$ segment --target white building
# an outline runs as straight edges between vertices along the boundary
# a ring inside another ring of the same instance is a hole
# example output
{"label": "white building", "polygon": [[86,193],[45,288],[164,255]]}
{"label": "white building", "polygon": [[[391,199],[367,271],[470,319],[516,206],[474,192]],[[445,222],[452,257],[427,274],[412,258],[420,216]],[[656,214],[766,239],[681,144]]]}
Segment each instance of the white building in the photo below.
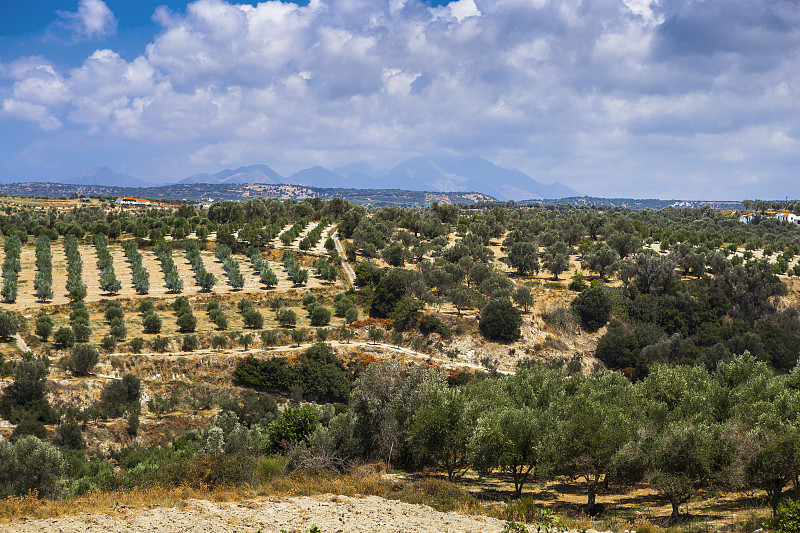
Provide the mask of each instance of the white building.
{"label": "white building", "polygon": [[132,205],[147,206],[151,205],[149,200],[132,197],[120,197],[114,202],[118,205]]}

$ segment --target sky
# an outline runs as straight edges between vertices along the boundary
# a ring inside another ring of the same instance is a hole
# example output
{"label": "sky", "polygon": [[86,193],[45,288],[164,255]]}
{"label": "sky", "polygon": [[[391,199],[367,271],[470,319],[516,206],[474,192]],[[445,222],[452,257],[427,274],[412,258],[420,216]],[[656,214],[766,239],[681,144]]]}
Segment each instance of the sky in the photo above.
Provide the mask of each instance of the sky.
{"label": "sky", "polygon": [[457,0],[319,0],[236,3],[224,0],[2,0],[0,7],[0,181],[69,178],[101,165],[150,181],[176,181],[190,175],[263,162],[285,176],[317,164],[331,168],[362,160],[386,169],[410,157],[433,154],[478,155],[507,168],[517,168],[544,184],[558,181],[592,196],[726,200],[800,198],[800,2],[793,0]]}

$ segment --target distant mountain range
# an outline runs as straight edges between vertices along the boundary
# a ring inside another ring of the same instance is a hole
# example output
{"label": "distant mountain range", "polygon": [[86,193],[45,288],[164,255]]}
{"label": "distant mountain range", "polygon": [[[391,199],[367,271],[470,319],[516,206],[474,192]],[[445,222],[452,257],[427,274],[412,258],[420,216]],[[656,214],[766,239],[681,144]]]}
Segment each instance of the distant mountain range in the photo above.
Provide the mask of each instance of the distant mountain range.
{"label": "distant mountain range", "polygon": [[[226,169],[214,174],[199,173],[178,181],[177,185],[198,184],[290,184],[321,188],[365,189],[397,189],[436,192],[478,192],[504,201],[511,200],[517,201],[581,196],[577,191],[561,183],[543,184],[518,170],[500,167],[481,157],[473,156],[429,156],[409,159],[390,169],[378,169],[365,162],[358,162],[331,170],[317,165],[284,177],[266,165],[255,165],[238,168],[234,170]],[[64,180],[50,180],[58,183],[88,185],[110,185],[126,187],[150,187],[162,185],[115,172],[106,167],[99,167],[77,177]]]}

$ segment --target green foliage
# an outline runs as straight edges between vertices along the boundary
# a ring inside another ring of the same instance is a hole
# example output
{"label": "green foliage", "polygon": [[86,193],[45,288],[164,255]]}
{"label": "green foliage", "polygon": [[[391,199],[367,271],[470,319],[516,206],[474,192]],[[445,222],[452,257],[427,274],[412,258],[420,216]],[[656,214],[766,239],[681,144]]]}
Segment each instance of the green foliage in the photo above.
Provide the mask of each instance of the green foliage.
{"label": "green foliage", "polygon": [[55,345],[59,348],[69,348],[73,346],[75,342],[75,335],[71,327],[66,326],[62,326],[54,333],[53,337],[53,341]]}
{"label": "green foliage", "polygon": [[130,340],[128,344],[134,353],[140,353],[144,346],[144,339],[140,337],[135,337]]}
{"label": "green foliage", "polygon": [[99,355],[97,349],[94,345],[86,344],[75,344],[70,351],[70,356],[72,364],[73,372],[76,376],[88,376],[93,368],[99,361]]}
{"label": "green foliage", "polygon": [[297,321],[297,316],[295,312],[289,309],[279,309],[276,314],[276,319],[281,327],[290,327],[295,325]]}
{"label": "green foliage", "polygon": [[161,318],[153,311],[151,311],[142,316],[142,323],[144,332],[149,334],[153,334],[161,332],[162,322]]}
{"label": "green foliage", "polygon": [[765,526],[776,533],[796,533],[800,532],[800,502],[793,500],[789,500],[780,506],[777,512],[776,516],[766,521]]}
{"label": "green foliage", "polygon": [[223,335],[215,335],[212,339],[211,344],[214,349],[223,349],[227,347],[228,343],[228,338]]}
{"label": "green foliage", "polygon": [[513,342],[520,338],[522,321],[521,312],[507,299],[501,299],[497,298],[489,301],[481,310],[479,320],[479,329],[482,335],[488,339],[503,342]]}
{"label": "green foliage", "polygon": [[581,292],[573,301],[571,305],[584,327],[593,330],[598,329],[606,324],[610,318],[611,312],[611,302],[604,285],[600,284],[596,284]]}
{"label": "green foliage", "polygon": [[396,270],[392,270],[381,278],[375,287],[370,307],[370,316],[377,318],[389,318],[393,312],[397,304],[406,294],[407,285],[402,273]]}
{"label": "green foliage", "polygon": [[6,340],[17,334],[20,329],[20,323],[17,314],[11,311],[0,311],[0,339],[4,339]]}
{"label": "green foliage", "polygon": [[305,394],[320,401],[346,401],[349,395],[351,377],[328,344],[318,343],[306,350],[298,359],[297,365],[288,365],[285,357],[260,360],[250,357],[239,362],[233,374],[234,379],[237,383],[265,389],[289,392],[296,387],[301,387]]}
{"label": "green foliage", "polygon": [[15,496],[23,496],[35,490],[40,496],[47,498],[57,498],[63,493],[62,478],[66,472],[66,465],[60,451],[53,445],[34,436],[23,436],[13,444],[4,440],[0,442],[0,463],[3,467],[0,471],[0,496],[4,497]]}
{"label": "green foliage", "polygon": [[325,326],[329,324],[331,319],[332,314],[330,310],[316,303],[310,310],[310,321],[312,326]]}
{"label": "green foliage", "polygon": [[287,408],[269,428],[269,445],[270,449],[275,451],[288,449],[306,441],[311,434],[318,423],[315,409],[309,405]]}

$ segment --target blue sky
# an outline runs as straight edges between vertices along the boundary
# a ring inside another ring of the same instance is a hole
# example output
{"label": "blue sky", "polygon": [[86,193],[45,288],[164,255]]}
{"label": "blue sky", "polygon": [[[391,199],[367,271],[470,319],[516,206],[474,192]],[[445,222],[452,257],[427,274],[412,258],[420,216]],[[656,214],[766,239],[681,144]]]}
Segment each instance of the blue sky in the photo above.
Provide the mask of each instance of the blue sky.
{"label": "blue sky", "polygon": [[731,2],[720,0],[460,0],[454,2],[407,0],[313,0],[295,3],[268,2],[111,0],[5,0],[0,8],[0,180],[66,178],[100,165],[153,181],[175,181],[191,174],[265,162],[284,175],[318,164],[332,168],[362,159],[385,168],[409,157],[427,154],[481,155],[498,164],[519,169],[545,184],[558,180],[588,195],[720,199],[800,197],[800,97],[800,4],[790,0]]}

